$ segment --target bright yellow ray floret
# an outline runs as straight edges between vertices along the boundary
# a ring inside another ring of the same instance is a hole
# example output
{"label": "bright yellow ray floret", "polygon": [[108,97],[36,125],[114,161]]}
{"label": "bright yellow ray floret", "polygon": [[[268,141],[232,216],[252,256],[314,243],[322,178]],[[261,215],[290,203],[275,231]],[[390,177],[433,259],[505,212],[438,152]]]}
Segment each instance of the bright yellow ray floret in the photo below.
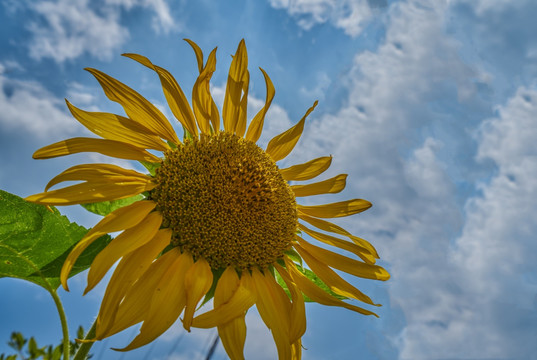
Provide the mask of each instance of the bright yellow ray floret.
{"label": "bright yellow ray floret", "polygon": [[[183,142],[160,110],[131,88],[99,70],[87,69],[101,85],[107,97],[123,106],[126,116],[82,110],[67,102],[71,115],[99,138],[76,138],[60,141],[36,151],[33,158],[45,159],[83,152],[97,152],[108,156],[152,164],[156,173],[146,174],[108,164],[87,164],[73,166],[53,178],[42,193],[29,196],[28,201],[46,205],[67,205],[111,201],[143,194],[144,199],[111,212],[92,228],[68,255],[61,272],[61,284],[67,289],[67,279],[78,257],[101,236],[113,232],[121,232],[94,258],[89,271],[86,293],[95,287],[117,261],[117,266],[108,284],[97,320],[95,342],[141,323],[140,332],[122,351],[132,350],[153,341],[181,317],[184,329],[216,327],[225,349],[231,359],[242,359],[246,334],[245,313],[255,304],[263,321],[271,331],[280,359],[301,359],[302,338],[306,330],[305,298],[325,305],[342,307],[364,315],[377,315],[348,301],[354,299],[373,306],[380,306],[337,273],[342,272],[360,278],[385,281],[389,273],[375,262],[379,255],[371,244],[326,219],[350,216],[368,209],[372,203],[358,199],[315,205],[299,205],[296,199],[323,194],[340,193],[345,187],[348,175],[342,174],[308,184],[288,183],[314,179],[329,168],[332,156],[317,158],[302,164],[279,169],[277,162],[288,156],[301,137],[307,116],[315,109],[317,101],[293,127],[271,139],[264,150],[256,145],[275,92],[269,76],[261,69],[266,85],[266,103],[248,124],[246,115],[250,77],[245,43],[241,40],[230,65],[222,112],[218,109],[210,91],[210,80],[216,68],[216,48],[204,62],[203,52],[194,42],[187,40],[195,52],[199,75],[193,87],[190,104],[173,75],[142,55],[124,54],[157,74],[171,112],[184,130]],[[197,314],[200,301],[214,296],[213,308]],[[65,181],[77,181],[81,183],[50,190]]]}

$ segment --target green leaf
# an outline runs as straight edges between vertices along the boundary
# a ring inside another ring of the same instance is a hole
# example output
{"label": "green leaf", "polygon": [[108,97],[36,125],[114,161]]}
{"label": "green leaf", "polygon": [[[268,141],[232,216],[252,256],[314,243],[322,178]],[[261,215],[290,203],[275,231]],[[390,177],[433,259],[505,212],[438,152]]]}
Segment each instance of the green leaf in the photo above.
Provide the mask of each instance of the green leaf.
{"label": "green leaf", "polygon": [[53,351],[51,356],[51,360],[60,360],[62,354],[62,350],[61,346],[56,346]]}
{"label": "green leaf", "polygon": [[81,326],[79,326],[77,330],[77,338],[79,339],[83,339],[85,335],[84,328]]}
{"label": "green leaf", "polygon": [[0,360],[17,360],[17,355],[9,355],[1,354],[0,356]]}
{"label": "green leaf", "polygon": [[[0,277],[10,277],[22,279],[35,283],[50,291],[57,288],[60,284],[59,277],[62,265],[70,251],[88,230],[83,227],[71,222],[56,209],[48,210],[45,206],[30,203],[15,195],[0,190]],[[97,240],[83,252],[70,274],[70,277],[88,268],[95,257],[108,243],[112,239],[108,236],[103,236]]]}
{"label": "green leaf", "polygon": [[144,196],[140,194],[124,199],[106,201],[95,203],[81,204],[85,209],[93,213],[104,216],[117,209],[131,204],[137,201],[144,199]]}
{"label": "green leaf", "polygon": [[22,333],[18,332],[12,332],[11,336],[11,340],[8,343],[9,346],[15,350],[19,352],[21,351],[28,340],[24,337]]}
{"label": "green leaf", "polygon": [[38,348],[36,341],[34,337],[31,337],[28,343],[28,352],[30,356],[30,359],[35,359],[44,353],[41,349]]}

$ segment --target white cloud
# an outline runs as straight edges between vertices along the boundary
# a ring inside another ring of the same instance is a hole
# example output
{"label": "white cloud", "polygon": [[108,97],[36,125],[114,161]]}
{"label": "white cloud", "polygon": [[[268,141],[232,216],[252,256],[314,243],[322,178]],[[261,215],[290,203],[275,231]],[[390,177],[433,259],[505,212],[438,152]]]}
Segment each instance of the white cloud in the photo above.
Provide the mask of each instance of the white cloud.
{"label": "white cloud", "polygon": [[[496,340],[506,334],[497,332],[481,337],[482,332],[474,333],[466,329],[482,330],[468,305],[473,298],[463,292],[464,278],[458,264],[447,257],[463,224],[461,207],[457,202],[457,189],[446,165],[441,159],[456,151],[461,142],[468,143],[475,141],[468,134],[468,125],[459,117],[436,111],[432,104],[457,104],[462,107],[474,99],[477,92],[471,80],[485,76],[464,63],[459,56],[459,44],[445,32],[446,2],[406,1],[392,5],[389,12],[385,39],[375,52],[366,51],[357,55],[349,75],[349,95],[345,107],[335,114],[326,115],[306,129],[305,140],[294,154],[310,154],[310,158],[331,152],[334,156],[334,172],[350,172],[347,193],[373,201],[373,209],[349,221],[349,229],[360,229],[357,234],[371,240],[379,250],[381,257],[390,264],[392,279],[387,283],[393,307],[403,310],[406,322],[403,331],[391,339],[398,345],[402,359],[466,358],[476,343],[490,345],[478,356],[489,356],[495,346],[503,346]],[[447,128],[453,130],[459,142],[443,142],[433,135]]]}
{"label": "white cloud", "polygon": [[322,24],[328,22],[332,23],[335,27],[343,29],[345,33],[353,37],[360,34],[373,15],[372,7],[376,7],[385,6],[383,1],[361,0],[269,0],[272,7],[279,9],[286,9],[291,16],[296,17],[299,25],[307,31],[317,24]]}
{"label": "white cloud", "polygon": [[100,59],[110,58],[116,48],[128,38],[128,30],[119,25],[119,13],[108,6],[102,15],[98,13],[90,7],[88,0],[59,0],[57,1],[46,1],[31,3],[30,7],[41,17],[43,21],[29,23],[29,29],[34,36],[30,44],[30,54],[34,59],[51,58],[58,63],[81,56],[86,52]]}
{"label": "white cloud", "polygon": [[537,129],[535,122],[537,115],[537,91],[520,87],[505,106],[499,107],[499,117],[485,121],[481,128],[481,141],[478,154],[479,159],[492,159],[498,167],[497,174],[486,184],[481,187],[482,195],[469,200],[467,204],[467,220],[453,255],[453,261],[459,268],[471,301],[465,305],[470,315],[461,335],[480,334],[482,338],[476,337],[472,355],[486,355],[490,357],[511,357],[520,358],[537,353],[537,319],[534,314],[537,309],[537,280],[534,256],[537,251],[535,237],[537,226],[534,215],[537,211],[537,148],[535,144]]}
{"label": "white cloud", "polygon": [[170,10],[165,0],[146,0],[144,4],[147,7],[151,8],[155,13],[153,20],[153,29],[158,33],[161,31],[167,33],[174,31],[178,31],[180,29],[180,25],[173,19],[171,15]]}
{"label": "white cloud", "polygon": [[[458,359],[477,358],[528,359],[537,353],[537,319],[535,315],[537,308],[537,279],[534,258],[537,248],[534,235],[537,231],[534,215],[537,211],[537,185],[534,180],[537,176],[537,149],[533,141],[537,136],[537,129],[534,124],[537,113],[537,91],[520,88],[505,106],[499,107],[499,117],[485,121],[480,128],[478,158],[482,160],[491,159],[497,166],[497,173],[485,184],[481,184],[481,194],[468,199],[466,203],[466,220],[461,234],[455,241],[455,246],[450,248],[448,263],[434,269],[435,274],[442,276],[437,281],[420,284],[436,297],[436,303],[423,307],[421,302],[415,301],[420,308],[413,312],[406,311],[408,325],[402,333],[402,346],[401,359],[422,359],[443,358]],[[444,276],[447,270],[449,279]]]}
{"label": "white cloud", "polygon": [[31,81],[14,80],[0,74],[0,107],[2,110],[0,113],[0,126],[7,132],[13,132],[22,130],[39,139],[45,139],[52,136],[56,138],[63,135],[72,134],[77,131],[78,126],[71,116],[65,112],[65,104],[63,99],[58,98],[45,89],[41,84]]}
{"label": "white cloud", "polygon": [[488,0],[450,0],[450,2],[457,3],[465,3],[471,5],[478,15],[482,15],[488,11],[496,11],[500,12],[510,7],[519,8],[519,9],[523,8],[533,1],[531,0],[521,0],[517,1],[505,0],[496,0],[492,1]]}
{"label": "white cloud", "polygon": [[121,6],[128,10],[136,6],[148,8],[153,11],[154,15],[152,20],[153,30],[157,33],[163,32],[167,34],[167,33],[180,30],[180,24],[175,21],[171,15],[170,9],[166,1],[167,0],[105,0],[106,4],[112,5]]}
{"label": "white cloud", "polygon": [[86,53],[102,60],[109,59],[112,55],[129,37],[129,30],[121,25],[121,9],[129,10],[135,7],[142,7],[150,9],[154,15],[152,20],[154,31],[167,33],[178,30],[180,26],[172,17],[167,3],[163,0],[106,0],[97,6],[86,0],[49,0],[51,1],[29,2],[29,9],[38,15],[37,19],[29,23],[28,28],[33,36],[29,44],[30,56],[38,60],[44,58],[50,58],[59,63],[76,58]]}
{"label": "white cloud", "polygon": [[331,78],[324,72],[319,72],[316,77],[316,85],[314,88],[308,89],[304,87],[299,88],[300,94],[305,98],[310,98],[316,99],[320,101],[324,100],[325,96],[326,96],[326,92],[329,88],[332,82]]}
{"label": "white cloud", "polygon": [[[95,104],[96,100],[96,96],[94,95],[92,90],[81,84],[76,82],[73,82],[69,84],[68,83],[67,94],[66,98],[77,106],[86,106]],[[96,111],[95,107],[91,108],[84,107],[86,111]]]}

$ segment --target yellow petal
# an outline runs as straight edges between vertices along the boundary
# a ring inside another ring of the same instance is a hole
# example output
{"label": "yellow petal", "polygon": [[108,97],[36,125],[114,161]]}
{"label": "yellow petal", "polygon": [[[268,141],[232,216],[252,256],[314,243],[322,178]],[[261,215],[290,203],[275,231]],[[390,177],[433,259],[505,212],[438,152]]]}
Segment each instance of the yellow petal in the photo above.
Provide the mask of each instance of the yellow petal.
{"label": "yellow petal", "polygon": [[302,348],[301,338],[294,343],[292,345],[292,359],[295,360],[301,360]]}
{"label": "yellow petal", "polygon": [[218,110],[210,93],[210,80],[216,67],[216,47],[210,54],[206,64],[196,81],[193,87],[192,94],[192,103],[194,112],[198,126],[201,132],[205,134],[211,134],[211,123],[214,131],[215,132],[219,131],[219,115]]}
{"label": "yellow petal", "polygon": [[389,273],[383,268],[377,265],[367,264],[324,249],[313,245],[297,237],[300,245],[296,244],[294,245],[297,250],[300,246],[304,248],[312,255],[324,263],[332,267],[358,277],[384,281],[389,279],[390,277]]}
{"label": "yellow petal", "polygon": [[190,134],[194,136],[198,136],[198,131],[193,112],[184,93],[172,74],[165,69],[155,65],[147,58],[141,55],[135,54],[122,54],[122,55],[132,59],[153,70],[157,73],[160,79],[164,94],[168,104],[173,114]]}
{"label": "yellow petal", "polygon": [[77,108],[66,100],[67,105],[72,115],[84,126],[97,135],[107,139],[125,142],[144,149],[154,149],[160,151],[164,151],[168,149],[168,145],[165,143],[149,129],[131,119],[114,114],[99,112],[88,112]]}
{"label": "yellow petal", "polygon": [[275,162],[280,160],[286,157],[292,150],[298,141],[301,135],[303,130],[306,117],[314,110],[318,103],[319,102],[315,101],[312,107],[309,108],[306,113],[302,118],[297,124],[281,134],[276,136],[272,139],[270,141],[267,146],[266,151],[271,157]]}
{"label": "yellow petal", "polygon": [[[244,359],[244,346],[246,337],[245,310],[236,318],[224,324],[218,326],[218,332],[223,345],[231,360],[232,359]],[[224,272],[218,281],[215,291],[214,302],[215,309],[229,301],[240,286],[240,280],[237,273],[233,267],[228,267]]]}
{"label": "yellow petal", "polygon": [[61,270],[60,279],[64,289],[68,291],[67,280],[69,274],[77,259],[88,246],[100,237],[105,234],[130,228],[136,225],[146,217],[149,212],[155,208],[156,204],[152,201],[139,201],[130,205],[117,209],[106,216],[87,233],[77,244],[69,254],[64,263]]}
{"label": "yellow petal", "polygon": [[341,174],[334,177],[320,182],[304,185],[292,185],[291,187],[296,197],[300,197],[332,193],[337,193],[341,191],[345,188],[346,182],[347,174]]}
{"label": "yellow petal", "polygon": [[264,70],[260,68],[264,76],[267,91],[265,104],[261,110],[257,113],[250,123],[245,139],[255,143],[259,138],[262,132],[265,117],[268,110],[274,97],[275,93],[275,89],[271,80]]}
{"label": "yellow petal", "polygon": [[185,38],[184,40],[190,44],[194,51],[196,56],[199,72],[200,73],[202,72],[203,68],[203,53],[199,46],[194,42],[192,40],[188,39]]}
{"label": "yellow petal", "polygon": [[149,242],[156,234],[162,222],[162,215],[158,212],[152,212],[141,222],[137,225],[124,231],[110,242],[94,259],[90,267],[88,275],[88,283],[84,293],[85,294],[93,288],[104,276],[117,260]]}
{"label": "yellow petal", "polygon": [[245,79],[244,77],[243,82],[243,94],[240,103],[240,109],[236,125],[235,132],[236,135],[242,137],[244,136],[246,130],[247,118],[247,105],[248,95],[250,76],[248,71],[246,71]]}
{"label": "yellow petal", "polygon": [[119,351],[129,351],[147,344],[155,339],[166,331],[177,319],[183,310],[185,305],[186,300],[184,282],[186,273],[191,264],[191,255],[184,253],[171,265],[158,284],[151,299],[151,304],[148,313],[136,338],[126,347]]}
{"label": "yellow petal", "polygon": [[329,168],[332,160],[332,156],[327,157],[322,157],[314,159],[305,163],[292,166],[288,168],[282,169],[279,170],[285,180],[289,181],[293,181],[308,180],[313,178],[319,175]]}
{"label": "yellow petal", "polygon": [[131,181],[136,182],[147,182],[151,181],[151,177],[133,170],[126,169],[110,164],[83,164],[79,165],[76,165],[67,169],[49,181],[45,188],[45,192],[51,187],[63,181],[74,181],[78,180],[89,181],[97,183],[106,183],[127,182]]}
{"label": "yellow petal", "polygon": [[244,360],[244,347],[246,336],[246,325],[244,316],[242,316],[232,320],[224,325],[218,326],[218,332],[223,345],[228,355],[231,360]]}
{"label": "yellow petal", "polygon": [[171,125],[162,113],[157,108],[138,93],[129,87],[117,80],[98,70],[90,68],[86,68],[100,83],[106,95],[109,99],[118,103],[123,107],[127,115],[133,120],[141,124],[159,136],[174,143],[178,144],[179,140]]}
{"label": "yellow petal", "polygon": [[[199,315],[193,319],[192,324],[193,327],[202,328],[210,328],[228,323],[234,319],[241,316],[252,306],[253,306],[256,300],[255,292],[250,288],[245,287],[244,282],[243,285],[239,286],[228,301],[203,314]],[[243,272],[243,277],[245,276]]]}
{"label": "yellow petal", "polygon": [[33,159],[45,159],[83,152],[96,152],[108,156],[124,159],[153,162],[160,162],[160,158],[138,147],[118,141],[105,139],[85,138],[79,137],[65,140],[46,146],[40,149],[33,154]]}
{"label": "yellow petal", "polygon": [[214,304],[215,308],[229,301],[230,299],[236,291],[240,284],[240,280],[237,273],[233,267],[229,266],[224,271],[219,279],[215,290],[214,299]]}
{"label": "yellow petal", "polygon": [[109,201],[131,197],[152,189],[157,185],[149,182],[135,181],[114,184],[106,183],[83,183],[63,188],[29,196],[25,200],[38,204],[49,205],[60,205],[64,206],[69,205]]}
{"label": "yellow petal", "polygon": [[118,307],[126,292],[131,286],[147,269],[160,252],[170,243],[172,233],[171,229],[160,229],[157,233],[148,243],[133,251],[122,258],[114,272],[107,286],[99,312],[97,320],[97,328],[100,329],[100,334],[104,333],[113,324]]}
{"label": "yellow petal", "polygon": [[353,286],[342,278],[325,264],[315,257],[302,247],[296,246],[295,248],[314,273],[320,277],[320,279],[336,293],[343,296],[356,299],[371,305],[379,306],[381,305],[376,304],[366,295]]}
{"label": "yellow petal", "polygon": [[312,230],[308,228],[301,224],[299,224],[299,229],[305,232],[305,233],[318,240],[325,243],[353,253],[359,257],[367,263],[374,264],[376,260],[374,256],[370,254],[368,249],[351,242]]}
{"label": "yellow petal", "polygon": [[332,218],[348,216],[364,211],[370,208],[372,204],[366,200],[358,199],[351,200],[334,203],[319,205],[310,206],[298,205],[297,206],[298,211],[304,214],[316,217],[323,218]]}
{"label": "yellow petal", "polygon": [[309,297],[311,300],[323,305],[341,307],[366,315],[373,315],[379,317],[375,313],[357,306],[346,303],[330,295],[316,285],[311,281],[297,269],[294,263],[287,259],[285,259],[286,268],[297,285],[305,295]]}
{"label": "yellow petal", "polygon": [[291,343],[295,343],[296,341],[300,341],[300,339],[306,331],[306,325],[305,302],[302,293],[285,269],[278,264],[275,264],[274,266],[285,282],[290,292],[292,300],[292,305],[290,315],[290,339]]}
{"label": "yellow petal", "polygon": [[280,285],[278,285],[271,274],[264,275],[258,270],[255,267],[252,271],[252,278],[255,284],[255,290],[257,294],[256,304],[261,317],[266,325],[271,331],[277,347],[279,359],[291,359],[290,320],[291,305],[289,299]]}
{"label": "yellow petal", "polygon": [[107,233],[119,231],[133,227],[137,225],[156,207],[156,203],[150,200],[141,200],[133,203],[127,206],[116,209],[107,215],[101,220],[87,233],[86,237],[90,236],[97,232],[106,234]]}
{"label": "yellow petal", "polygon": [[227,82],[222,115],[223,118],[224,128],[227,132],[234,133],[236,128],[239,117],[243,86],[243,82],[246,78],[247,67],[248,63],[247,53],[244,39],[242,39],[239,44],[230,66]]}
{"label": "yellow petal", "polygon": [[183,325],[186,330],[189,331],[191,326],[194,313],[199,302],[212,286],[213,276],[209,263],[205,259],[200,258],[192,265],[186,274],[185,280],[186,304],[183,321]]}
{"label": "yellow petal", "polygon": [[299,218],[322,230],[346,236],[350,238],[355,244],[364,248],[368,249],[369,253],[375,257],[375,258],[379,258],[378,254],[375,248],[367,241],[353,235],[344,229],[330,222],[308,216],[299,212]]}
{"label": "yellow petal", "polygon": [[142,321],[147,317],[153,295],[157,290],[159,284],[166,274],[181,255],[181,253],[178,248],[173,248],[154,261],[140,278],[130,288],[126,293],[124,299],[120,304],[112,327],[104,330],[102,334],[99,334],[99,328],[97,328],[97,337],[100,339],[108,337]]}

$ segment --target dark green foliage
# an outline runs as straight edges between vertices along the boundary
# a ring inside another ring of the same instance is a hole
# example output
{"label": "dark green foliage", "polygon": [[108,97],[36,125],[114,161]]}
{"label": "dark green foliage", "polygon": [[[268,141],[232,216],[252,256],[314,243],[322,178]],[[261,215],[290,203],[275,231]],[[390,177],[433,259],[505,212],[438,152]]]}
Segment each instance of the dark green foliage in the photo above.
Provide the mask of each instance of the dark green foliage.
{"label": "dark green foliage", "polygon": [[[7,343],[17,354],[8,355],[4,354],[0,354],[0,360],[34,360],[38,359],[47,360],[60,360],[63,352],[63,345],[60,341],[60,344],[56,346],[51,345],[39,347],[34,337],[30,337],[30,339],[25,338],[23,334],[19,332],[12,332],[10,341]],[[71,341],[70,345],[71,353],[72,358],[80,346],[80,344]],[[84,338],[84,330],[82,326],[80,326],[77,331],[77,338]],[[90,354],[87,359],[91,358]]]}
{"label": "dark green foliage", "polygon": [[[50,291],[57,288],[60,284],[59,277],[63,262],[71,250],[89,230],[83,227],[71,222],[56,209],[30,203],[15,195],[0,190],[0,277],[11,277],[27,280],[37,284]],[[77,262],[70,275],[70,277],[88,268],[95,257],[107,244],[110,240],[110,236],[103,236],[86,249]]]}

